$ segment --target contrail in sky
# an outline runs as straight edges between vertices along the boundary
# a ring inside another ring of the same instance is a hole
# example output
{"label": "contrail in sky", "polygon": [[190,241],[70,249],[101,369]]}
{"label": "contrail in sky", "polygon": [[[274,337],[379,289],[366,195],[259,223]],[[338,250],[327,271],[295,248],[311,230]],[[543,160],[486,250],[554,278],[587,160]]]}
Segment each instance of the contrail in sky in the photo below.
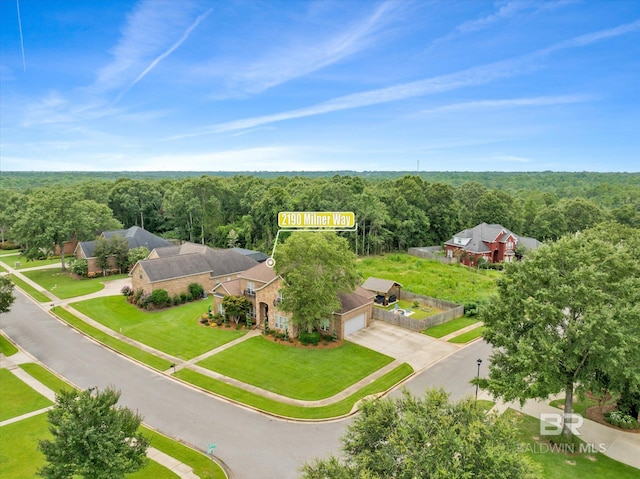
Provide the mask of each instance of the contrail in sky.
{"label": "contrail in sky", "polygon": [[23,69],[26,73],[26,66],[24,50],[23,34],[22,31],[21,20],[19,4],[19,0],[16,0],[17,10],[18,22],[20,38],[21,48],[22,57]]}

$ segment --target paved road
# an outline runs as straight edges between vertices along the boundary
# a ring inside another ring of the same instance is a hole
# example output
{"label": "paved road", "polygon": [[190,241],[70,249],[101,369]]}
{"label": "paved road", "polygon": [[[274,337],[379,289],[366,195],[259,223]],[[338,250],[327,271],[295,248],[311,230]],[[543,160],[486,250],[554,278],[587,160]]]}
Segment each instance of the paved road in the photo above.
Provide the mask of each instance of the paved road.
{"label": "paved road", "polygon": [[[121,403],[140,412],[147,424],[202,449],[212,442],[217,445],[216,454],[231,470],[237,479],[261,478],[285,479],[298,477],[297,470],[304,462],[339,450],[339,438],[350,420],[344,420],[320,423],[301,423],[277,419],[234,405],[187,387],[161,374],[154,372],[102,347],[58,321],[16,290],[17,299],[10,312],[0,315],[0,327],[8,336],[41,362],[82,388],[115,386],[122,391]],[[476,357],[486,358],[488,347],[482,343],[475,343],[435,365],[405,384],[411,390],[419,394],[430,384],[444,386],[456,398],[475,392],[467,381],[476,374]]]}

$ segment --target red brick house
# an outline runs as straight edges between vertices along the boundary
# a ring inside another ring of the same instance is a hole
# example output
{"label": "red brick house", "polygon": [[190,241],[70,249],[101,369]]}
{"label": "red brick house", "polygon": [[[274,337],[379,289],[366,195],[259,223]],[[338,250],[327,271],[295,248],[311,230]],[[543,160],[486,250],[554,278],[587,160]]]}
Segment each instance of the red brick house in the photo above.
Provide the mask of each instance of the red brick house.
{"label": "red brick house", "polygon": [[[260,263],[255,266],[241,273],[234,279],[227,281],[221,281],[213,287],[211,291],[213,298],[213,312],[225,314],[222,304],[224,297],[228,295],[239,296],[243,295],[248,298],[251,304],[250,314],[258,329],[263,329],[266,323],[269,328],[282,331],[286,329],[291,337],[297,337],[298,331],[290,322],[290,313],[284,312],[279,308],[282,298],[280,291],[283,279],[264,263]],[[354,293],[339,295],[341,306],[340,310],[333,313],[332,317],[324,320],[320,327],[323,332],[329,335],[335,331],[337,338],[341,339],[354,332],[370,325],[373,318],[373,297],[370,292],[358,287]]]}
{"label": "red brick house", "polygon": [[509,262],[516,258],[516,249],[517,245],[523,245],[528,249],[536,249],[541,243],[536,239],[517,235],[498,224],[481,223],[473,228],[466,229],[458,233],[444,244],[447,258],[459,258],[460,262],[469,266],[476,266],[480,257],[490,263]]}

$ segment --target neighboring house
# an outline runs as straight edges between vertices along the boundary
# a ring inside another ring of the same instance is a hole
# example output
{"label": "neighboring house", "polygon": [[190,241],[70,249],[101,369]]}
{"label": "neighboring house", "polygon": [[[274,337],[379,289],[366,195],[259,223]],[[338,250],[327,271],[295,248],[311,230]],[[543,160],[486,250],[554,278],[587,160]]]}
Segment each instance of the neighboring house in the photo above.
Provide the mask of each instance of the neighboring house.
{"label": "neighboring house", "polygon": [[157,248],[152,251],[146,259],[137,262],[130,272],[133,291],[141,290],[146,294],[158,289],[165,289],[171,296],[188,291],[189,284],[196,283],[201,285],[205,291],[209,291],[218,283],[232,281],[242,272],[258,264],[255,260],[239,252],[228,249],[216,249],[203,245],[191,243],[185,243],[181,245]]}
{"label": "neighboring house", "polygon": [[479,259],[482,258],[491,263],[506,262],[514,261],[516,254],[516,247],[521,244],[527,249],[536,249],[541,243],[535,239],[517,235],[498,224],[491,224],[483,223],[472,228],[461,231],[445,243],[446,256],[451,258],[458,257],[463,264],[471,266],[477,265]]}
{"label": "neighboring house", "polygon": [[[122,236],[129,242],[129,249],[137,248],[142,246],[151,251],[156,248],[170,246],[170,242],[147,231],[137,226],[133,226],[125,230],[105,231],[99,236],[107,240],[115,236]],[[96,245],[96,241],[90,241],[78,242],[76,247],[73,253],[77,259],[83,259],[87,260],[88,266],[88,274],[102,273],[102,269],[98,262],[98,258],[94,256]],[[110,258],[112,264],[115,258]],[[115,264],[110,265],[115,268]]]}
{"label": "neighboring house", "polygon": [[389,304],[397,301],[400,296],[400,290],[402,286],[401,284],[390,280],[381,279],[381,278],[370,277],[360,286],[365,290],[370,291],[374,296],[374,302],[385,306]]}
{"label": "neighboring house", "polygon": [[[282,301],[281,290],[283,279],[275,273],[274,269],[269,267],[264,263],[260,263],[255,266],[241,273],[233,280],[219,283],[212,288],[214,311],[224,314],[222,302],[226,295],[247,297],[251,304],[250,314],[258,328],[263,329],[266,323],[269,328],[282,331],[288,330],[290,337],[297,337],[298,331],[290,322],[291,314],[283,311],[279,307]],[[326,318],[319,328],[329,336],[335,331],[337,338],[341,339],[354,332],[370,325],[373,315],[373,302],[372,297],[368,291],[357,288],[354,293],[339,295],[341,309],[333,314],[331,318]]]}

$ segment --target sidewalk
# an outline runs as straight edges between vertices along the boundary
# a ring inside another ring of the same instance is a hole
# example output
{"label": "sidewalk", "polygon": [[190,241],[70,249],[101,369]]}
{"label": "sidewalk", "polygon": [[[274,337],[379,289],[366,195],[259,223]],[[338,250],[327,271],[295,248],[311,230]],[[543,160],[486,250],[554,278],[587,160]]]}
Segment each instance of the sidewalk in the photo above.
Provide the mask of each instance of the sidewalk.
{"label": "sidewalk", "polygon": [[[0,368],[6,368],[23,382],[51,401],[55,402],[55,392],[34,378],[19,367],[19,364],[37,362],[21,351],[9,357],[0,354]],[[147,457],[170,470],[183,479],[201,479],[197,475],[193,473],[193,469],[189,466],[153,447],[147,448]],[[50,410],[54,406],[49,407],[34,411],[0,422],[0,427],[44,413]]]}
{"label": "sidewalk", "polygon": [[[594,450],[599,450],[601,445],[604,449],[603,454],[622,463],[640,469],[640,434],[627,432],[612,428],[588,419],[584,417],[584,423],[579,427],[580,437],[585,443],[595,445]],[[502,414],[509,408],[539,419],[545,413],[561,414],[562,410],[549,405],[547,401],[541,401],[529,400],[521,407],[519,403],[509,403],[497,402],[492,410]],[[479,396],[483,399],[492,399],[484,392]]]}

